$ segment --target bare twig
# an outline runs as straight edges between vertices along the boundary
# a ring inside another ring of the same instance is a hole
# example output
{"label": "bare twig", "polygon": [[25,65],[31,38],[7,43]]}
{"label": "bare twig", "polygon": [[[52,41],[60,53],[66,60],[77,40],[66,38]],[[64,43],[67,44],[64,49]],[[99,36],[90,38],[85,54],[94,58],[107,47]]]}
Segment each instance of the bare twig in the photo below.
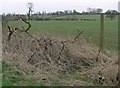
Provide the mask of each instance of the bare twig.
{"label": "bare twig", "polygon": [[64,41],[60,42],[62,43],[62,48],[59,54],[58,59],[59,60],[63,50],[64,50],[65,46],[65,44],[67,41],[62,42]]}
{"label": "bare twig", "polygon": [[32,59],[33,57],[36,53],[35,51],[30,57],[28,61],[30,63],[32,63]]}
{"label": "bare twig", "polygon": [[24,19],[21,17],[19,18],[22,19],[23,22],[29,25],[28,26],[26,29],[22,26],[22,28],[25,30],[20,30],[19,28],[15,28],[15,30],[17,30],[21,32],[25,32],[31,37],[32,37],[28,32],[29,29],[30,31],[31,26],[30,22],[28,22]]}
{"label": "bare twig", "polygon": [[77,40],[76,39],[85,31],[82,31],[74,38],[73,43]]}
{"label": "bare twig", "polygon": [[98,50],[98,55],[97,53],[96,61],[98,61],[99,56],[101,52],[101,50]]}
{"label": "bare twig", "polygon": [[8,25],[9,34],[8,37],[8,41],[10,41],[11,37],[14,32],[14,30]]}
{"label": "bare twig", "polygon": [[28,33],[30,32],[26,32],[29,36],[33,38],[33,36]]}
{"label": "bare twig", "polygon": [[61,51],[63,51],[63,50],[65,46],[64,42],[61,42],[63,46],[62,47]]}
{"label": "bare twig", "polygon": [[24,31],[23,29],[23,32],[28,32],[29,29],[30,31],[31,26],[30,22],[28,22],[24,19],[21,17],[19,18],[23,20],[22,21],[26,23],[27,25],[28,23],[28,29],[27,27]]}

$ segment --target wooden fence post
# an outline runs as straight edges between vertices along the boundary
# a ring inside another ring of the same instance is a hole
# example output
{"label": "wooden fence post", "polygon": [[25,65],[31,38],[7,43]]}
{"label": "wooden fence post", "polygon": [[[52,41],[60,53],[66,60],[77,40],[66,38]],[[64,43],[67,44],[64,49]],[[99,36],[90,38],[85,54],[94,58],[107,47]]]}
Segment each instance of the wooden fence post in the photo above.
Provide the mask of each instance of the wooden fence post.
{"label": "wooden fence post", "polygon": [[[118,13],[118,67],[120,67],[120,13]],[[119,87],[120,85],[120,68],[118,71],[118,80],[117,78],[118,82]]]}
{"label": "wooden fence post", "polygon": [[[120,67],[120,0],[118,3],[118,68]],[[117,79],[118,81],[118,86],[120,86],[120,69],[118,69],[118,75]]]}
{"label": "wooden fence post", "polygon": [[104,14],[102,13],[100,17],[100,51],[103,51],[103,46],[104,34]]}

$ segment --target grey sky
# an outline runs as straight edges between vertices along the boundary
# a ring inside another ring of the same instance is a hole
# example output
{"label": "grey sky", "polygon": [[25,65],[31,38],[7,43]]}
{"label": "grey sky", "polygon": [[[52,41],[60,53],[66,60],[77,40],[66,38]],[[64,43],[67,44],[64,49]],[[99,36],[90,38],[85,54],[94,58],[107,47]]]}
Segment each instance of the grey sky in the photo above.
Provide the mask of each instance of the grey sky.
{"label": "grey sky", "polygon": [[101,8],[105,11],[109,9],[113,9],[117,10],[118,8],[118,1],[120,1],[120,0],[0,0],[0,13],[26,13],[28,9],[27,7],[27,3],[30,2],[32,2],[34,5],[34,12],[36,12],[41,11],[39,12],[45,11],[50,12],[60,10],[58,11],[69,10],[74,10],[74,9],[78,11],[86,11],[88,7],[95,8]]}

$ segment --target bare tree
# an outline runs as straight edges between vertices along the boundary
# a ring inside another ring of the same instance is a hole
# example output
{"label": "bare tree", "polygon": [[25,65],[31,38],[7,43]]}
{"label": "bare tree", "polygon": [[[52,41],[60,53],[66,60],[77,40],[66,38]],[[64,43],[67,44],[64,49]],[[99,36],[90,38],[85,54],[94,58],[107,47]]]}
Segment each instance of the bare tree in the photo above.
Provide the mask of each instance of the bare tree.
{"label": "bare tree", "polygon": [[109,10],[105,12],[106,16],[106,17],[111,19],[111,21],[115,18],[117,13],[119,13],[115,10]]}
{"label": "bare tree", "polygon": [[96,11],[96,13],[102,13],[103,11],[103,9],[99,8],[97,8]]}
{"label": "bare tree", "polygon": [[87,11],[90,13],[98,13],[98,14],[103,12],[104,11],[100,8],[87,8]]}
{"label": "bare tree", "polygon": [[29,8],[28,12],[27,16],[28,14],[28,19],[30,22],[31,18],[30,18],[33,11],[33,3],[32,2],[28,2],[28,8]]}

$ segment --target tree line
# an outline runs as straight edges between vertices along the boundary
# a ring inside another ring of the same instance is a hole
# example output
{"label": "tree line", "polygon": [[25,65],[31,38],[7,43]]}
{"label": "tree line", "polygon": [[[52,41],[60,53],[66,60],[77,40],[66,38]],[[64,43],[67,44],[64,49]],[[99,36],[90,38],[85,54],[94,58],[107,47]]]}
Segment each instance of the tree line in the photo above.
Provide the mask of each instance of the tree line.
{"label": "tree line", "polygon": [[[71,15],[75,16],[73,15],[98,15],[102,13],[103,13],[103,9],[99,8],[87,8],[87,11],[84,11],[80,12],[76,10],[66,10],[62,11],[50,12],[47,13],[46,11],[40,12],[34,12],[33,9],[33,4],[32,3],[28,3],[30,7],[29,7],[31,11],[31,19],[33,19],[37,20],[35,19],[40,20],[50,20],[47,18],[43,18],[47,16],[53,16],[51,17],[55,16],[53,17],[58,16]],[[107,18],[110,18],[111,20],[111,21],[115,18],[116,14],[117,14],[119,13],[115,10],[107,10],[105,13]],[[9,18],[10,19],[18,20],[19,15],[22,15],[20,14],[12,13],[14,14],[10,13],[6,13],[8,14],[3,13],[2,16],[5,16]],[[22,16],[27,19],[26,16],[27,18],[28,12],[27,14],[23,14]]]}

